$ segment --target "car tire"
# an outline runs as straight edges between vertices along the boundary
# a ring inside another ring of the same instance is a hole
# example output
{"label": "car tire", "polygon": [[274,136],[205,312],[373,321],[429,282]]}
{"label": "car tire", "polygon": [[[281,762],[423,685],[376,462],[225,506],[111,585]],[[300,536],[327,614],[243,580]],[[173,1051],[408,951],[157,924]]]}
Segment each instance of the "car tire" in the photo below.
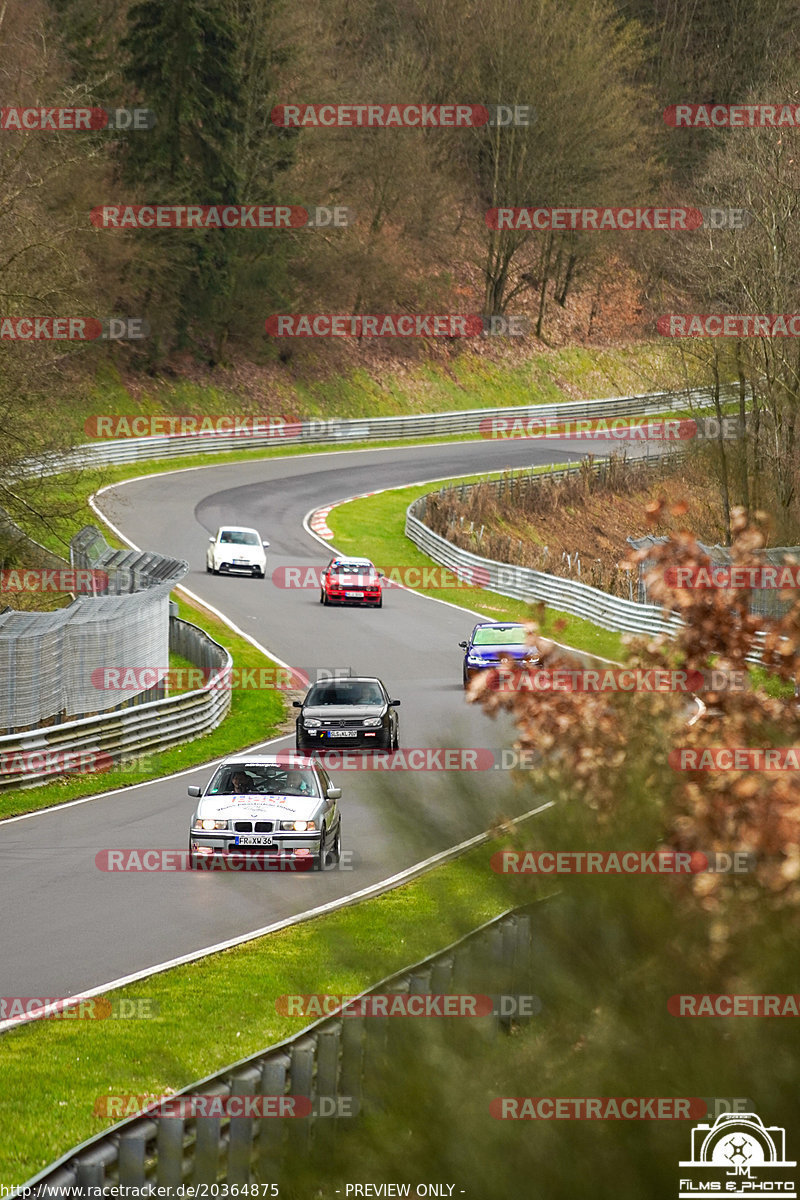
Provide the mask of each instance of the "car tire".
{"label": "car tire", "polygon": [[338,865],[341,860],[341,819],[340,819],[336,832],[333,848],[328,853],[330,865]]}
{"label": "car tire", "polygon": [[211,569],[211,573],[216,576],[218,576],[220,572],[217,568],[213,567]]}
{"label": "car tire", "polygon": [[377,608],[382,608],[383,603],[382,599],[382,595],[377,602],[375,606]]}
{"label": "car tire", "polygon": [[324,871],[327,866],[328,853],[324,847],[325,836],[323,828],[323,837],[320,846],[320,851],[317,855],[313,856],[312,863],[312,871]]}
{"label": "car tire", "polygon": [[211,573],[211,568],[208,564],[208,562],[206,562],[206,568],[205,566],[206,573]]}
{"label": "car tire", "polygon": [[397,751],[399,748],[399,730],[396,730],[393,739],[391,746],[392,751]]}
{"label": "car tire", "polygon": [[321,605],[324,604],[324,591],[321,589],[320,593],[319,602]]}
{"label": "car tire", "polygon": [[323,591],[321,602],[323,605],[328,606],[330,602],[327,593]]}

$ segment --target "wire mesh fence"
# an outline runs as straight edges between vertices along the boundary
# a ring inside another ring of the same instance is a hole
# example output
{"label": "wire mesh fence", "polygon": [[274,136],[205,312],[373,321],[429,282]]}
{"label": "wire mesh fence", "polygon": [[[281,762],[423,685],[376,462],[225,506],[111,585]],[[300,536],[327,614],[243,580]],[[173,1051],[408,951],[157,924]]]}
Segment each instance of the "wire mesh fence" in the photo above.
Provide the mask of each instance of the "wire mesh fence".
{"label": "wire mesh fence", "polygon": [[110,689],[97,686],[99,672],[115,667],[124,670],[143,668],[169,669],[169,592],[188,570],[187,563],[155,554],[112,550],[95,527],[86,527],[71,542],[71,564],[92,578],[92,595],[77,595],[67,607],[46,613],[9,610],[0,613],[0,730],[9,733],[111,711],[143,693],[132,674],[130,686]]}

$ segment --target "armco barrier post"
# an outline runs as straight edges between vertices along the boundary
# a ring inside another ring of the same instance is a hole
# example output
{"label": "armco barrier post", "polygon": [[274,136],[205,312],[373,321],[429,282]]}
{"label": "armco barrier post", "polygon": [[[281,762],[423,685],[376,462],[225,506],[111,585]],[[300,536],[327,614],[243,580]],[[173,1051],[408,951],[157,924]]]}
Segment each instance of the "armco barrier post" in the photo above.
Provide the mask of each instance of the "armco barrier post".
{"label": "armco barrier post", "polygon": [[[341,1040],[341,1023],[337,1021],[320,1029],[317,1038],[317,1055],[316,1096],[318,1101],[323,1097],[338,1101],[341,1094],[338,1083],[340,1046]],[[336,1137],[339,1123],[335,1115],[319,1116],[313,1123],[313,1139],[315,1152],[325,1153],[333,1144]]]}
{"label": "armco barrier post", "polygon": [[[316,1036],[312,1035],[294,1044],[291,1051],[290,1084],[290,1096],[314,1097],[313,1083],[315,1054],[317,1045]],[[311,1123],[310,1117],[290,1119],[288,1133],[290,1150],[289,1156],[290,1160],[295,1153],[306,1154],[309,1146]]]}
{"label": "armco barrier post", "polygon": [[[221,1117],[204,1116],[195,1119],[195,1150],[192,1177],[193,1184],[209,1184],[218,1182]],[[226,1097],[230,1094],[230,1088],[224,1084],[216,1084],[204,1088],[204,1095]]]}
{"label": "armco barrier post", "polygon": [[[229,1129],[227,1183],[232,1184],[244,1184],[250,1182],[250,1167],[253,1136],[254,1118],[248,1116],[231,1118]],[[231,1095],[256,1095],[262,1072],[256,1067],[248,1067],[239,1072],[232,1080]]]}
{"label": "armco barrier post", "polygon": [[105,1166],[115,1161],[117,1154],[115,1145],[104,1144],[93,1147],[82,1156],[77,1165],[76,1176],[76,1183],[78,1187],[92,1186],[101,1187],[105,1182]]}
{"label": "armco barrier post", "polygon": [[158,1120],[157,1149],[157,1185],[171,1189],[169,1194],[174,1194],[174,1190],[183,1183],[183,1153],[185,1120],[181,1117]]}
{"label": "armco barrier post", "polygon": [[362,1095],[363,1061],[364,1057],[364,1018],[360,1016],[350,1016],[343,1020],[341,1043],[340,1088],[341,1094],[353,1097],[356,1107],[360,1106]]}
{"label": "armco barrier post", "polygon": [[[278,1119],[263,1118],[258,1122],[259,1126],[257,1143],[258,1149],[254,1177],[256,1182],[268,1182],[280,1185],[281,1169],[283,1160],[282,1149],[285,1136],[285,1121]],[[289,1055],[282,1051],[271,1055],[262,1061],[260,1094],[267,1096],[281,1096],[285,1095],[287,1074],[290,1063]]]}
{"label": "armco barrier post", "polygon": [[145,1163],[147,1141],[154,1136],[157,1130],[157,1122],[150,1120],[141,1120],[123,1131],[120,1136],[118,1154],[118,1172],[120,1184],[141,1189],[146,1183]]}

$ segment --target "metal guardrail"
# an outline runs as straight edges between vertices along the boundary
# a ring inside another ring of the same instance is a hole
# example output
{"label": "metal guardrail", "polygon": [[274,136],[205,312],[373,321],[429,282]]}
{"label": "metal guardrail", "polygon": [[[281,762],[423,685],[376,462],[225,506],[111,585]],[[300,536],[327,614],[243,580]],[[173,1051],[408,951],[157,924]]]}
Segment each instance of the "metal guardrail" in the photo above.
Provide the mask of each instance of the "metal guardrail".
{"label": "metal guardrail", "polygon": [[[541,602],[559,611],[582,618],[611,631],[642,635],[674,637],[684,622],[677,612],[666,614],[662,607],[617,597],[578,581],[562,578],[532,569],[481,557],[458,547],[429,528],[423,519],[429,493],[410,503],[406,512],[405,535],[421,550],[436,562],[456,573],[463,572],[481,580],[480,587],[502,595],[532,603]],[[545,479],[562,478],[582,470],[582,463],[526,479]],[[463,496],[467,490],[486,485],[478,483],[452,486]],[[756,665],[762,661],[762,653],[758,650],[745,657],[746,661]],[[762,644],[766,634],[762,631],[754,635],[757,643]],[[600,470],[606,460],[595,460],[593,470]]]}
{"label": "metal guardrail", "polygon": [[[34,785],[70,771],[93,773],[146,753],[156,753],[215,729],[231,709],[230,688],[217,686],[216,676],[232,669],[232,656],[202,630],[170,614],[169,592],[188,567],[183,561],[154,554],[110,548],[97,528],[88,525],[71,540],[71,566],[104,572],[108,581],[101,595],[77,598],[67,608],[48,613],[7,612],[0,614],[0,715],[9,731],[0,737],[0,791]],[[145,692],[135,678],[128,689],[105,689],[93,682],[93,671],[138,666],[167,669],[170,649],[203,670],[206,680],[201,688],[165,697],[163,685]]]}
{"label": "metal guardrail", "polygon": [[0,728],[8,735],[111,711],[143,690],[135,685],[113,691],[96,686],[94,671],[112,667],[168,667],[169,592],[189,569],[184,561],[149,553],[113,550],[91,525],[73,538],[70,553],[73,568],[97,571],[93,595],[78,594],[68,606],[48,612],[3,611],[0,615]]}
{"label": "metal guardrail", "polygon": [[[482,557],[460,548],[428,527],[423,520],[428,495],[411,502],[406,512],[405,535],[421,550],[436,562],[458,573],[469,570],[472,578],[478,577],[485,589],[512,598],[530,602],[542,602],[555,609],[580,617],[611,631],[647,634],[653,636],[661,634],[673,635],[681,623],[679,616],[666,617],[660,607],[642,604],[615,596],[577,581],[559,577],[535,570]],[[581,468],[579,464],[575,467],[543,474],[539,478],[553,479],[576,473]],[[462,485],[466,488],[481,485]]]}
{"label": "metal guardrail", "polygon": [[[74,468],[127,463],[184,455],[273,447],[291,444],[329,444],[410,438],[480,432],[491,421],[562,420],[580,420],[655,415],[670,410],[696,406],[707,408],[713,401],[713,390],[706,387],[612,398],[541,405],[514,406],[388,417],[287,420],[285,428],[257,434],[243,433],[191,433],[112,439],[80,445],[64,454],[46,456],[26,464],[45,474],[54,474]],[[738,385],[726,385],[721,391],[721,402],[728,403],[738,398]]]}
{"label": "metal guardrail", "polygon": [[[172,1196],[182,1184],[246,1184],[255,1178],[277,1183],[299,1154],[323,1161],[336,1120],[324,1115],[325,1109],[347,1100],[363,1112],[380,1099],[380,1065],[392,1059],[398,1037],[408,1037],[408,1022],[385,1016],[333,1015],[311,1024],[294,1036],[197,1082],[175,1095],[309,1097],[313,1115],[297,1118],[135,1116],[83,1142],[21,1186],[40,1196],[58,1196],[57,1187],[94,1188],[95,1197],[117,1186],[145,1189],[152,1185],[169,1188]],[[501,915],[441,951],[373,986],[360,997],[386,993],[436,995],[456,993],[530,996],[534,968],[535,944],[531,916],[534,904]],[[511,1024],[511,1015],[468,1018],[476,1035],[495,1035]],[[430,1027],[433,1017],[417,1024]],[[530,1019],[516,1015],[515,1024]]]}
{"label": "metal guardrail", "polygon": [[219,725],[231,707],[231,688],[215,686],[217,674],[225,674],[233,668],[231,654],[197,627],[174,617],[170,621],[170,643],[185,657],[201,668],[215,671],[202,688],[97,715],[8,735],[0,736],[0,791],[35,785],[69,769],[92,773],[109,769],[112,765],[148,753],[157,753],[211,731]]}

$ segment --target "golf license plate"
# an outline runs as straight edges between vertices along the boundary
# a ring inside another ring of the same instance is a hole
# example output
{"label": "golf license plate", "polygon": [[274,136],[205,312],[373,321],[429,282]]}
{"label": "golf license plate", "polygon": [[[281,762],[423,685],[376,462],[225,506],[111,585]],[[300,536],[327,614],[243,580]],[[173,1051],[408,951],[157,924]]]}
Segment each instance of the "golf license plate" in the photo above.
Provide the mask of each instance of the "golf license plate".
{"label": "golf license plate", "polygon": [[328,730],[328,737],[342,737],[349,738],[357,736],[357,732],[348,730]]}
{"label": "golf license plate", "polygon": [[235,838],[235,845],[248,846],[273,846],[273,838],[268,835],[240,835]]}

